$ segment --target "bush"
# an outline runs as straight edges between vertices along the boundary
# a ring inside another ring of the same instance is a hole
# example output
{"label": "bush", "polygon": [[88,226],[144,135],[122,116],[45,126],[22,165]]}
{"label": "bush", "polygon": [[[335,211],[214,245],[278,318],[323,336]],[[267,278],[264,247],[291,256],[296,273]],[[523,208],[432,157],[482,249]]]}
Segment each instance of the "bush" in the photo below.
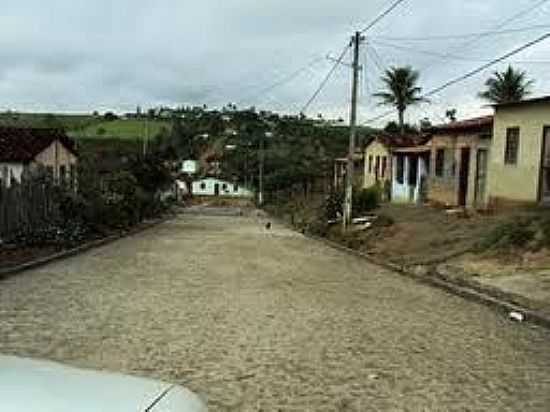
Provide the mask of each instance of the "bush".
{"label": "bush", "polygon": [[356,191],[353,198],[353,214],[357,216],[358,215],[367,213],[378,208],[380,203],[381,197],[381,190],[378,186],[374,186],[369,188]]}
{"label": "bush", "polygon": [[503,224],[497,227],[478,243],[477,247],[478,251],[485,251],[491,249],[499,249],[508,250],[514,248],[525,248],[535,239],[536,231],[532,226],[533,220],[525,218],[518,218],[514,220]]}

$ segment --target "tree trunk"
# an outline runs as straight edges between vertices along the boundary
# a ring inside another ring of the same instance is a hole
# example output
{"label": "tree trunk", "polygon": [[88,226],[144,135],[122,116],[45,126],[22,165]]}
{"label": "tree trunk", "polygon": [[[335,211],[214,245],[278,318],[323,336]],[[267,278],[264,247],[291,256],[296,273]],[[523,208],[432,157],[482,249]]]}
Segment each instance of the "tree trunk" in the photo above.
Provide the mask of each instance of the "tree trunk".
{"label": "tree trunk", "polygon": [[404,116],[404,110],[399,110],[398,114],[399,116],[399,126],[401,135],[404,135],[405,133]]}

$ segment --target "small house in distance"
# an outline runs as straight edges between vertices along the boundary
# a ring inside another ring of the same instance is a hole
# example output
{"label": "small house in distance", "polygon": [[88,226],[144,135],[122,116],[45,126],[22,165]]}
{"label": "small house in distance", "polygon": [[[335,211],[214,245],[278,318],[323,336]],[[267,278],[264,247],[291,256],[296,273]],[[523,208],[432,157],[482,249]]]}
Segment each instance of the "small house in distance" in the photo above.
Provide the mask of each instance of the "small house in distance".
{"label": "small house in distance", "polygon": [[457,121],[432,127],[430,140],[431,152],[429,187],[429,201],[448,207],[456,206],[481,208],[486,206],[487,184],[487,170],[489,153],[491,148],[493,127],[493,116],[486,116]]}
{"label": "small house in distance", "polygon": [[231,182],[215,177],[205,177],[194,181],[192,187],[193,195],[198,196],[226,197],[241,198],[253,198],[255,193],[235,182]]}
{"label": "small house in distance", "polygon": [[74,142],[61,130],[55,129],[37,128],[0,127],[0,185],[8,187],[16,182],[20,182],[23,175],[27,172],[32,172],[40,167],[44,168],[54,181],[59,184],[67,184],[73,187],[76,183],[76,169],[78,157]]}
{"label": "small house in distance", "polygon": [[428,138],[422,134],[395,134],[383,133],[374,137],[365,148],[364,187],[366,188],[376,185],[388,190],[387,196],[394,202],[406,203],[418,201],[420,192],[420,177],[427,174],[429,160],[426,152],[430,150],[422,146]]}

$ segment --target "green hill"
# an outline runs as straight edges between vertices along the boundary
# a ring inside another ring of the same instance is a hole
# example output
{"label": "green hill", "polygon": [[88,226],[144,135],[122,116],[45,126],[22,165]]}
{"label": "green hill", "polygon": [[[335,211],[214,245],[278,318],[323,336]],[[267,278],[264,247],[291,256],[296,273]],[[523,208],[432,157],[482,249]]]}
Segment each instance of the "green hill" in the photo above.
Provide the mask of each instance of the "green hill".
{"label": "green hill", "polygon": [[71,133],[75,138],[85,137],[90,138],[108,138],[129,139],[133,140],[137,139],[141,139],[148,135],[151,139],[164,131],[169,132],[172,126],[169,121],[154,120],[149,122],[147,127],[145,120],[133,119],[117,119],[119,120],[97,122],[81,130],[72,130]]}

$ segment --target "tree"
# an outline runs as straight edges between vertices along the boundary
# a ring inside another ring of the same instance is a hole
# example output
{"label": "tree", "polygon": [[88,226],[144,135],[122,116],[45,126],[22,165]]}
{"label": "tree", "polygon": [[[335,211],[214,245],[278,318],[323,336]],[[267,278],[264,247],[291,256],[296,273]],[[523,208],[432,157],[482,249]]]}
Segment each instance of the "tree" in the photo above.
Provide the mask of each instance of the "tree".
{"label": "tree", "polygon": [[449,119],[450,122],[455,122],[457,118],[457,110],[453,108],[454,109],[448,109],[445,114],[445,117]]}
{"label": "tree", "polygon": [[479,93],[480,97],[493,103],[508,103],[520,101],[522,100],[531,93],[531,87],[534,82],[528,79],[525,71],[517,70],[510,65],[507,70],[501,72],[497,71],[485,82],[486,90]]}
{"label": "tree", "polygon": [[404,67],[392,67],[386,71],[382,79],[386,90],[381,92],[376,93],[373,95],[381,100],[381,105],[390,105],[395,107],[398,112],[400,134],[405,134],[404,113],[409,106],[421,103],[427,101],[425,98],[421,97],[421,88],[417,86],[419,75],[418,71],[413,70],[409,65]]}

